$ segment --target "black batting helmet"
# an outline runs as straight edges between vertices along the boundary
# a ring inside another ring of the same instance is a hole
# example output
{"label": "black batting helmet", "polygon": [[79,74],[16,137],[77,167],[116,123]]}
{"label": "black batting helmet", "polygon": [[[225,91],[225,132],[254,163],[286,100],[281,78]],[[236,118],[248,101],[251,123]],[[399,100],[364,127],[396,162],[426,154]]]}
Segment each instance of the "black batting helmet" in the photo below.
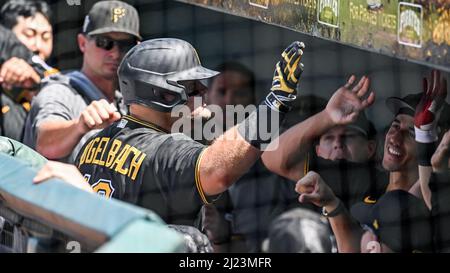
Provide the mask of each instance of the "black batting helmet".
{"label": "black batting helmet", "polygon": [[179,39],[167,38],[161,38],[144,41],[130,50],[123,59],[118,70],[118,74],[120,89],[123,94],[125,104],[129,105],[132,103],[141,104],[162,112],[168,112],[177,105],[186,103],[188,97],[193,90],[189,90],[188,85],[183,85],[184,82],[196,81],[211,78],[220,73],[206,68],[201,65],[197,52],[192,45],[185,41]]}

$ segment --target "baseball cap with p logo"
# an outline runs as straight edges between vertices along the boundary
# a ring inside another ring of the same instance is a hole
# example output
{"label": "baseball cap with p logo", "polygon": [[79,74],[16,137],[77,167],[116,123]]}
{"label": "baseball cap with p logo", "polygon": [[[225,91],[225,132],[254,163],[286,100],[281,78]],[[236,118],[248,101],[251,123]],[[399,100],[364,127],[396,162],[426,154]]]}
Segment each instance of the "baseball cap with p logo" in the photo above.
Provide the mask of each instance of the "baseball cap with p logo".
{"label": "baseball cap with p logo", "polygon": [[139,33],[139,16],[137,10],[127,3],[119,1],[100,1],[93,6],[86,17],[84,22],[82,32],[88,35],[94,35],[112,32],[123,32],[134,36],[138,40],[142,39]]}

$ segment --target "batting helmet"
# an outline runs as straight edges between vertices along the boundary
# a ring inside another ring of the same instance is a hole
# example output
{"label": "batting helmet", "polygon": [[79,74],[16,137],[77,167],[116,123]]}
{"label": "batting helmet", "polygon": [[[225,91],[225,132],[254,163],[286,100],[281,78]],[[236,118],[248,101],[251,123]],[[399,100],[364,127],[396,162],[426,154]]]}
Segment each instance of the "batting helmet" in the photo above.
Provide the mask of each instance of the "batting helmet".
{"label": "batting helmet", "polygon": [[201,64],[197,53],[193,46],[187,42],[179,39],[167,38],[161,38],[144,41],[130,50],[123,59],[118,70],[119,83],[120,89],[123,94],[125,104],[129,105],[132,103],[141,104],[162,112],[168,112],[177,105],[186,103],[188,96],[195,90],[189,90],[189,85],[183,83],[207,79],[216,76],[219,72],[204,68]]}

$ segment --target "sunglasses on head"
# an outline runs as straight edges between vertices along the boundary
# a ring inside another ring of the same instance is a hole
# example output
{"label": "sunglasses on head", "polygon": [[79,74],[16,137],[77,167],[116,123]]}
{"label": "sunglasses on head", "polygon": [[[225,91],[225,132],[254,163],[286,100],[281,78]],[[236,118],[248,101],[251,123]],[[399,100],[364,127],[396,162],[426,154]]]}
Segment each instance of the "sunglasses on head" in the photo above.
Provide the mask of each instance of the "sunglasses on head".
{"label": "sunglasses on head", "polygon": [[113,47],[117,45],[120,51],[124,51],[125,52],[127,51],[137,44],[137,43],[136,39],[119,40],[115,40],[110,38],[106,36],[97,35],[95,36],[89,36],[96,41],[95,42],[95,43],[98,48],[101,48],[108,51],[112,49]]}

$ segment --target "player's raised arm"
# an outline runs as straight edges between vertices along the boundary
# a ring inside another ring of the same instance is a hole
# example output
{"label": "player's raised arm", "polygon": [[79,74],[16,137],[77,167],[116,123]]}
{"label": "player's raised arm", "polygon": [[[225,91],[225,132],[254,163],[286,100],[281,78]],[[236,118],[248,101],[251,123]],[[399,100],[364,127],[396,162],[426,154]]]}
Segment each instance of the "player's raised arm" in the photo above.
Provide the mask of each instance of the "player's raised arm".
{"label": "player's raised arm", "polygon": [[[86,141],[75,161],[81,173],[87,177],[94,190],[110,197],[133,202],[155,211],[168,223],[174,223],[178,221],[194,221],[201,206],[212,201],[210,197],[224,191],[252,166],[278,130],[280,121],[289,109],[289,103],[296,98],[296,89],[303,67],[300,62],[303,52],[303,43],[295,42],[283,52],[281,61],[277,64],[271,91],[258,108],[254,111],[241,123],[228,130],[208,147],[181,133],[179,125],[189,127],[192,123],[192,116],[203,114],[204,106],[194,103],[206,94],[207,89],[203,82],[220,74],[202,66],[198,54],[191,44],[179,39],[163,38],[144,41],[134,47],[127,53],[118,69],[119,83],[125,104],[129,106],[130,115],[126,115]],[[270,126],[272,130],[260,129]]]}
{"label": "player's raised arm", "polygon": [[271,128],[272,135],[278,132],[279,125],[285,114],[290,110],[289,103],[296,99],[296,88],[299,82],[300,76],[303,71],[303,65],[300,61],[303,54],[304,44],[300,42],[293,42],[282,54],[282,58],[276,65],[271,91],[257,109],[245,120],[241,123],[227,131],[220,137],[209,147],[205,151],[201,156],[200,165],[200,179],[202,187],[205,193],[210,195],[219,193],[224,191],[251,167],[260,156],[264,148],[273,138],[264,134],[260,127]]}
{"label": "player's raised arm", "polygon": [[304,165],[306,161],[306,156],[311,147],[313,141],[333,127],[339,125],[346,125],[356,121],[360,112],[369,106],[374,102],[375,96],[372,91],[367,98],[364,98],[368,93],[370,82],[368,77],[363,76],[357,84],[352,87],[355,81],[356,77],[352,75],[346,84],[338,89],[336,91],[330,99],[325,109],[317,114],[294,126],[282,134],[277,141],[272,142],[262,156],[263,161],[268,169],[280,175],[293,180],[297,180],[304,176]]}
{"label": "player's raised arm", "polygon": [[[432,171],[432,167],[437,166],[437,158],[441,157],[443,148],[445,145],[445,135],[441,144],[437,150],[435,148],[438,142],[438,125],[440,117],[446,104],[445,99],[447,95],[447,83],[444,77],[441,80],[440,71],[433,70],[430,79],[424,78],[423,94],[419,103],[415,110],[414,127],[415,125],[415,139],[417,143],[420,193],[429,209],[431,209],[431,191],[429,185],[430,178]],[[436,164],[433,164],[432,155]]]}
{"label": "player's raised arm", "polygon": [[307,173],[304,177],[297,182],[295,189],[300,195],[299,198],[299,202],[304,203],[310,203],[323,208],[323,214],[328,218],[337,242],[339,252],[344,253],[355,253],[360,252],[360,243],[363,231],[359,224],[352,217],[340,200],[335,195],[319,174],[312,171]]}

